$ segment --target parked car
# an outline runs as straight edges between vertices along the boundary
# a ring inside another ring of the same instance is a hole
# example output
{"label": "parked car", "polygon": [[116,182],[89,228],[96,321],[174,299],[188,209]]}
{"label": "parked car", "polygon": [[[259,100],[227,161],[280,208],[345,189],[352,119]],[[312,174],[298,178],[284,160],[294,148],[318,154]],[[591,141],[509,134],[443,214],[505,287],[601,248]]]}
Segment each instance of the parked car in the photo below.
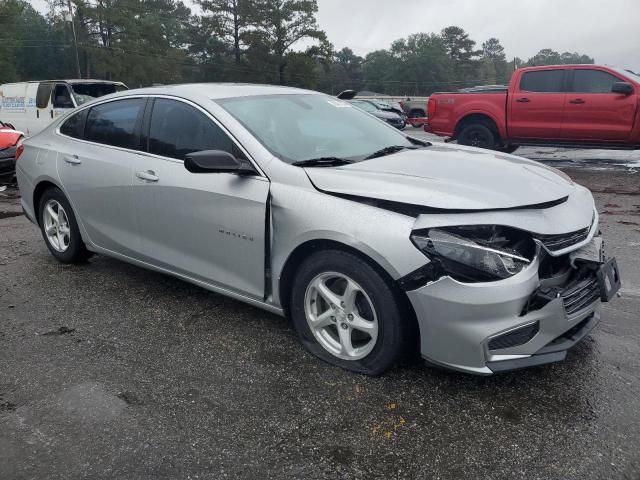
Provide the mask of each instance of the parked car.
{"label": "parked car", "polygon": [[323,94],[284,87],[214,84],[130,90],[88,103],[26,141],[17,161],[17,176],[25,215],[39,226],[50,253],[62,263],[83,262],[92,253],[99,253],[177,277],[291,319],[303,345],[317,357],[352,371],[378,375],[414,351],[437,365],[481,375],[559,360],[600,321],[600,303],[610,300],[620,286],[615,259],[604,260],[596,207],[590,192],[553,168],[522,158],[454,145],[427,143],[402,134],[348,103]]}
{"label": "parked car", "polygon": [[401,130],[406,126],[405,118],[399,114],[389,109],[384,109],[379,105],[372,101],[355,99],[350,101],[351,104],[380,119]]}
{"label": "parked car", "polygon": [[561,65],[518,69],[513,75],[508,88],[479,89],[462,93],[436,93],[430,97],[428,105],[428,123],[425,127],[426,131],[457,140],[459,144],[512,152],[520,145],[536,145],[640,149],[640,77],[632,72],[610,67],[591,65]]}
{"label": "parked car", "polygon": [[381,110],[388,111],[395,113],[401,116],[406,122],[407,116],[400,103],[396,102],[385,101],[379,100],[373,100],[369,99],[365,101],[375,104],[374,105]]}
{"label": "parked car", "polygon": [[13,178],[15,173],[15,163],[16,151],[20,141],[25,136],[22,132],[15,130],[13,125],[0,121],[0,183],[10,182]]}
{"label": "parked car", "polygon": [[427,115],[427,106],[428,98],[414,98],[408,97],[400,103],[408,118],[408,121],[413,127],[420,128],[424,127]]}
{"label": "parked car", "polygon": [[90,100],[109,94],[128,89],[123,83],[99,80],[79,80],[55,80],[12,83],[0,85],[0,114],[5,121],[10,122],[27,136],[35,135],[55,119]]}

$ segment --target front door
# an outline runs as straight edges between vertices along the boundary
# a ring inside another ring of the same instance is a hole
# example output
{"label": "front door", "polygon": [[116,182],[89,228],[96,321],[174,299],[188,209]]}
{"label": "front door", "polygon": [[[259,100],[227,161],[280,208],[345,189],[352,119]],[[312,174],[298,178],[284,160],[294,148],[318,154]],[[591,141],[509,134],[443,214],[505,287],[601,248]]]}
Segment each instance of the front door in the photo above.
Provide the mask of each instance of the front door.
{"label": "front door", "polygon": [[509,97],[509,108],[508,121],[509,137],[515,139],[560,139],[564,107],[566,94],[564,85],[565,69],[549,69],[551,70],[532,71],[523,73],[519,83]]}
{"label": "front door", "polygon": [[627,140],[632,132],[637,105],[637,96],[612,93],[612,85],[625,80],[605,71],[591,68],[573,70],[573,76],[564,111],[563,134],[565,138],[583,141],[592,141],[596,142],[609,141],[614,142]]}
{"label": "front door", "polygon": [[194,105],[177,100],[160,98],[154,100],[148,126],[146,140],[148,155],[136,158],[134,162],[133,192],[137,224],[141,242],[141,254],[150,263],[196,280],[206,282],[260,299],[264,297],[265,235],[265,221],[269,182],[263,176],[241,176],[229,173],[190,173],[184,168],[183,160],[188,153],[206,150],[223,150],[240,157],[243,153],[215,121]]}

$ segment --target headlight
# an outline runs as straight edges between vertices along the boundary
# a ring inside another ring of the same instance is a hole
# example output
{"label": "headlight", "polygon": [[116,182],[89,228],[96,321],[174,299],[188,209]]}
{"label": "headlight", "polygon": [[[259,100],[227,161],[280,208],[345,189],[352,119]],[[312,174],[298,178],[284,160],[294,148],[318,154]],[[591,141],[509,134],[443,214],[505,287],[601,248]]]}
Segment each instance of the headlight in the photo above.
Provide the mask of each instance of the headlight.
{"label": "headlight", "polygon": [[535,244],[528,233],[510,227],[494,226],[465,226],[456,227],[435,228],[414,232],[411,237],[413,242],[431,261],[429,269],[434,280],[446,275],[463,282],[481,282],[501,280],[517,274],[530,264],[535,252]]}

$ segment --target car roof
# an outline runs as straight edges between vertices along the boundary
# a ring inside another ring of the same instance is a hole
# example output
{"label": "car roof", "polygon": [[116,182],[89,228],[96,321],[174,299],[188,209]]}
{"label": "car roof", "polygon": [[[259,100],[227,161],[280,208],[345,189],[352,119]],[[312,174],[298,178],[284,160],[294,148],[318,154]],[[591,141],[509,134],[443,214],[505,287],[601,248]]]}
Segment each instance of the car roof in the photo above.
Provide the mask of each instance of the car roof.
{"label": "car roof", "polygon": [[137,89],[133,89],[110,96],[112,98],[122,96],[140,94],[173,95],[187,97],[204,97],[212,100],[226,98],[266,95],[321,94],[313,91],[283,86],[240,83],[195,83],[193,84],[161,85],[150,87]]}
{"label": "car roof", "polygon": [[11,82],[6,85],[14,85],[26,83],[65,83],[69,84],[90,83],[112,84],[119,85],[124,85],[124,82],[106,80],[94,79],[48,79],[46,80],[35,80],[23,82]]}

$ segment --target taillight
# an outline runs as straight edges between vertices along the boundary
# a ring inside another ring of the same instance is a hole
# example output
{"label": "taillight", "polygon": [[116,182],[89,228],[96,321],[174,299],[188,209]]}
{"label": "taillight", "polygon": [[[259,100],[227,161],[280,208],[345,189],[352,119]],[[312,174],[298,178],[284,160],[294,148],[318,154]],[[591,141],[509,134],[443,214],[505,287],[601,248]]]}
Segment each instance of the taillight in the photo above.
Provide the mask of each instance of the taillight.
{"label": "taillight", "polygon": [[428,101],[427,110],[428,117],[430,118],[434,117],[437,109],[437,106],[436,99],[432,97],[430,97]]}
{"label": "taillight", "polygon": [[15,156],[15,160],[17,161],[24,151],[23,137],[18,142],[16,149]]}

